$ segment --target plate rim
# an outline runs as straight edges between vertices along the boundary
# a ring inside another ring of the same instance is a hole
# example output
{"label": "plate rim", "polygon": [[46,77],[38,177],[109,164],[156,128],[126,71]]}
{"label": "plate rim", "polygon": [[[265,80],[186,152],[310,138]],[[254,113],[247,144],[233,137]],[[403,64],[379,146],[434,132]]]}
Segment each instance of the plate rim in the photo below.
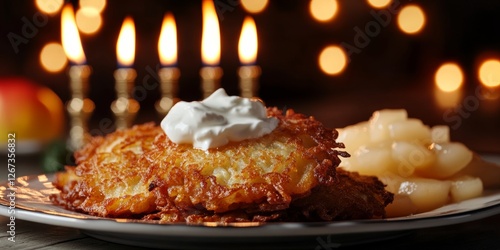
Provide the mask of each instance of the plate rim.
{"label": "plate rim", "polygon": [[[494,204],[475,209],[426,217],[415,217],[409,216],[392,218],[323,222],[269,222],[265,223],[243,222],[223,224],[213,223],[190,224],[182,223],[156,223],[125,219],[103,218],[82,214],[82,219],[74,216],[49,213],[45,211],[38,211],[34,208],[28,208],[24,205],[16,205],[15,218],[49,225],[73,228],[90,231],[154,236],[225,237],[284,237],[330,235],[384,232],[419,229],[463,223],[489,217],[500,213],[500,200],[495,200]],[[0,201],[0,215],[9,217],[7,201],[1,196]],[[40,175],[18,177],[41,183],[38,178]],[[45,174],[48,180],[53,180],[54,174]],[[496,195],[500,194],[500,190],[490,190]],[[6,182],[2,182],[2,186],[7,187]],[[59,210],[61,207],[54,205]]]}
{"label": "plate rim", "polygon": [[[500,213],[500,204],[495,204],[488,207],[469,211],[430,217],[408,218],[394,220],[386,219],[380,219],[325,222],[276,222],[260,223],[256,226],[240,227],[233,225],[219,226],[213,226],[202,224],[165,224],[127,221],[123,222],[115,219],[103,218],[93,219],[89,218],[81,219],[45,213],[40,211],[31,211],[16,207],[16,219],[56,226],[66,227],[95,232],[119,233],[140,235],[159,236],[165,236],[214,237],[274,237],[279,236],[284,237],[330,235],[385,232],[411,230],[464,223],[489,217]],[[7,216],[7,208],[4,204],[0,204],[0,216]]]}

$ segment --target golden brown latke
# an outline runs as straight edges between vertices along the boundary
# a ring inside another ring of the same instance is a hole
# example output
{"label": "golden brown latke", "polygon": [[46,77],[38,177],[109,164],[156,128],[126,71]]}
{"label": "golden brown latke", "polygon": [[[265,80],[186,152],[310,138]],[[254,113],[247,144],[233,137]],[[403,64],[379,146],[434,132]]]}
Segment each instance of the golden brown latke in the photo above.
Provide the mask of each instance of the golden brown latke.
{"label": "golden brown latke", "polygon": [[244,221],[311,220],[358,219],[384,216],[384,207],[392,201],[392,195],[385,191],[382,183],[375,178],[362,177],[335,169],[340,162],[339,155],[347,157],[347,153],[335,150],[344,146],[340,143],[336,143],[337,131],[326,128],[312,117],[307,117],[289,110],[284,115],[277,108],[268,108],[268,115],[279,119],[279,125],[273,132],[260,138],[246,140],[206,151],[195,149],[191,145],[183,144],[178,145],[170,141],[161,128],[151,123],[115,132],[104,137],[96,137],[81,150],[75,153],[77,167],[66,167],[67,171],[56,175],[55,186],[62,192],[51,197],[54,202],[69,209],[104,217],[139,218],[165,222]]}

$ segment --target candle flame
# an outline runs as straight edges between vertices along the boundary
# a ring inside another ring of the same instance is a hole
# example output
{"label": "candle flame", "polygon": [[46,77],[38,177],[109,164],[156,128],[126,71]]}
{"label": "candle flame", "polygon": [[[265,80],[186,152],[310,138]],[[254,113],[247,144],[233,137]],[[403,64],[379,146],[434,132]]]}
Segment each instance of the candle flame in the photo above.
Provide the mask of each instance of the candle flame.
{"label": "candle flame", "polygon": [[256,62],[258,47],[258,42],[256,26],[254,20],[250,17],[246,17],[244,20],[238,47],[240,63],[245,64],[252,64]]}
{"label": "candle flame", "polygon": [[86,60],[83,50],[80,38],[76,24],[75,19],[73,7],[69,4],[66,4],[62,11],[61,18],[61,28],[62,44],[66,55],[71,62],[77,64],[84,64]]}
{"label": "candle flame", "polygon": [[126,67],[130,67],[134,63],[135,55],[135,28],[133,19],[130,17],[126,17],[124,21],[119,35],[116,49],[118,61],[119,64]]}
{"label": "candle flame", "polygon": [[213,0],[203,0],[202,5],[203,20],[202,43],[201,51],[202,53],[202,60],[204,64],[211,65],[215,65],[219,64],[221,51],[219,23],[214,4]]}
{"label": "candle flame", "polygon": [[177,60],[177,36],[176,25],[174,17],[171,12],[165,15],[163,22],[159,40],[158,45],[160,60],[162,65],[172,65],[176,64]]}

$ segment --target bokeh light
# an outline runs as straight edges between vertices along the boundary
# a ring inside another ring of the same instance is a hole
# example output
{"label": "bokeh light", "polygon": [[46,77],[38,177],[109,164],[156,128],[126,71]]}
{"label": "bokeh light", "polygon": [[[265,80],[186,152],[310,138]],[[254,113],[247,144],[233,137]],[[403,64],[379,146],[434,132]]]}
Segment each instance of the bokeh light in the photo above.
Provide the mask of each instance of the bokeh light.
{"label": "bokeh light", "polygon": [[60,11],[63,5],[64,1],[62,0],[36,0],[35,3],[38,9],[42,12],[48,14],[54,14]]}
{"label": "bokeh light", "polygon": [[106,0],[79,0],[80,6],[80,8],[89,8],[94,9],[98,12],[101,13],[107,5]]}
{"label": "bokeh light", "polygon": [[66,66],[68,62],[63,48],[61,44],[53,42],[47,44],[42,48],[39,59],[41,64],[43,68],[49,72],[54,73],[62,71]]}
{"label": "bokeh light", "polygon": [[408,34],[415,34],[420,32],[423,28],[425,26],[426,20],[425,14],[422,8],[416,5],[407,5],[401,9],[398,15],[397,22],[400,29],[404,32]]}
{"label": "bokeh light", "polygon": [[260,13],[261,12],[266,8],[268,4],[268,0],[241,0],[241,4],[244,9],[248,12],[254,14]]}
{"label": "bokeh light", "polygon": [[443,63],[438,69],[435,74],[434,80],[437,87],[441,90],[446,92],[450,92],[454,91],[458,89],[462,86],[464,78],[462,69],[458,64],[454,63]]}
{"label": "bokeh light", "polygon": [[347,56],[344,50],[340,47],[336,45],[331,45],[324,48],[321,52],[319,56],[318,62],[321,69],[324,73],[331,75],[336,75],[341,73],[345,68],[347,64]]}
{"label": "bokeh light", "polygon": [[82,33],[89,34],[93,34],[97,32],[100,28],[102,24],[102,19],[100,13],[96,10],[98,9],[88,7],[84,7],[77,10],[75,15],[76,23],[78,28]]}
{"label": "bokeh light", "polygon": [[484,86],[489,87],[496,87],[500,86],[500,61],[496,59],[487,59],[482,62],[479,67],[478,74],[479,79]]}
{"label": "bokeh light", "polygon": [[315,20],[322,22],[326,22],[332,20],[335,16],[338,10],[338,5],[336,0],[311,0],[310,2],[309,9],[312,16]]}
{"label": "bokeh light", "polygon": [[384,8],[388,6],[388,5],[392,3],[392,0],[367,0],[368,4],[373,7],[376,8]]}

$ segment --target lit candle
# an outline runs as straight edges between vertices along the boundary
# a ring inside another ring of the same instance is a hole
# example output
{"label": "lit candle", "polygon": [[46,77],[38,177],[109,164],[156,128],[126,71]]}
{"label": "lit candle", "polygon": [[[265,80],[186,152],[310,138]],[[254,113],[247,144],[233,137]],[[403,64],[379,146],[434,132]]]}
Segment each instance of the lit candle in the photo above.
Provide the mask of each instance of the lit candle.
{"label": "lit candle", "polygon": [[222,68],[219,67],[221,49],[219,24],[213,0],[203,0],[202,5],[203,24],[202,39],[202,44],[201,48],[202,54],[202,61],[204,65],[199,72],[202,79],[202,89],[204,98],[208,97],[213,92],[220,87],[220,80],[223,74]]}
{"label": "lit candle", "polygon": [[164,18],[158,44],[158,48],[160,60],[162,67],[158,72],[161,83],[161,89],[162,97],[156,104],[156,110],[161,116],[165,116],[171,108],[179,99],[177,98],[178,86],[178,80],[180,76],[180,70],[175,66],[177,63],[177,35],[175,19],[172,13],[167,13]]}
{"label": "lit candle", "polygon": [[130,126],[140,107],[138,102],[134,99],[131,96],[136,76],[136,71],[132,68],[135,57],[135,27],[132,18],[128,17],[124,21],[118,38],[116,50],[119,67],[114,73],[116,95],[117,93],[117,99],[112,103],[111,108],[116,117],[116,125],[117,129],[122,129]]}
{"label": "lit candle", "polygon": [[240,84],[241,96],[248,98],[255,97],[258,89],[258,79],[261,73],[261,69],[259,66],[255,65],[257,56],[258,46],[258,41],[256,27],[254,20],[250,17],[246,17],[244,21],[239,41],[238,49],[240,62],[243,66],[239,67],[238,73],[240,80]]}
{"label": "lit candle", "polygon": [[437,103],[443,109],[456,107],[460,103],[463,93],[462,87],[464,78],[462,68],[457,64],[452,62],[450,63],[445,63],[440,66],[436,72],[434,76],[435,87],[434,92],[434,96]]}
{"label": "lit candle", "polygon": [[70,87],[72,99],[66,105],[68,112],[71,118],[70,125],[70,136],[68,145],[71,150],[75,150],[80,148],[89,140],[88,129],[88,120],[92,113],[95,106],[93,102],[87,98],[88,88],[88,79],[91,73],[91,68],[87,65],[85,65],[86,61],[77,27],[75,22],[74,11],[71,4],[66,4],[62,11],[61,18],[61,35],[62,43],[65,53],[72,65],[69,69]]}

